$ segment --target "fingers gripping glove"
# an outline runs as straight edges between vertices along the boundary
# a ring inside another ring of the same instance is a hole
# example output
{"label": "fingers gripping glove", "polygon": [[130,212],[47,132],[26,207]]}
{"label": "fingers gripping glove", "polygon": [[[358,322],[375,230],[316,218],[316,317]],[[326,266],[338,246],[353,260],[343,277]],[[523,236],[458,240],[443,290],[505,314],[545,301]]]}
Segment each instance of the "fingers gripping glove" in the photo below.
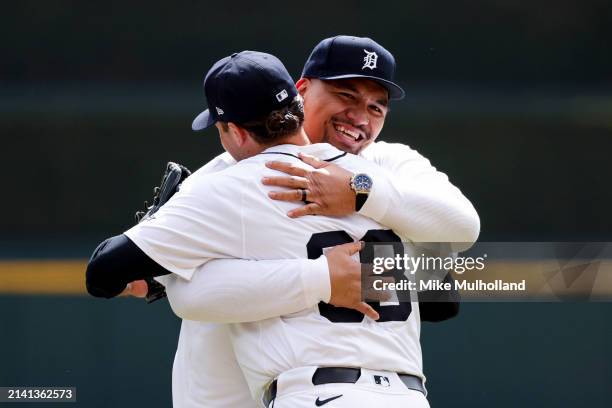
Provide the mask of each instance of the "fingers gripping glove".
{"label": "fingers gripping glove", "polygon": [[[160,186],[153,189],[154,195],[151,206],[146,200],[144,203],[144,210],[135,212],[136,223],[139,223],[152,215],[160,209],[179,189],[181,184],[191,173],[186,167],[176,163],[168,162],[160,183]],[[150,303],[162,298],[166,297],[165,287],[151,277],[145,279],[148,286],[148,291],[146,297],[147,302]]]}

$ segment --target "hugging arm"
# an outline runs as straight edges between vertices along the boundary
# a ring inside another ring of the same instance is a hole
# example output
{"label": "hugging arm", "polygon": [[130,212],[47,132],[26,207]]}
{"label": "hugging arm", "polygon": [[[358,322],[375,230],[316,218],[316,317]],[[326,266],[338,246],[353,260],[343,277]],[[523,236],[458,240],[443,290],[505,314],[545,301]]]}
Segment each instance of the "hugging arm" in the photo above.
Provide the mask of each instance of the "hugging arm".
{"label": "hugging arm", "polygon": [[219,259],[210,261],[196,272],[190,282],[175,275],[167,278],[165,283],[169,301],[174,312],[183,319],[213,322],[231,323],[256,321],[289,314],[312,307],[322,301],[328,302],[331,294],[328,266],[325,256],[315,260],[297,259],[289,260],[255,261],[236,259]]}
{"label": "hugging arm", "polygon": [[122,293],[130,282],[147,278],[165,275],[171,273],[149,257],[125,235],[121,234],[107,239],[97,247],[89,261],[86,272],[86,283],[87,291],[93,296],[97,297],[112,298]]}

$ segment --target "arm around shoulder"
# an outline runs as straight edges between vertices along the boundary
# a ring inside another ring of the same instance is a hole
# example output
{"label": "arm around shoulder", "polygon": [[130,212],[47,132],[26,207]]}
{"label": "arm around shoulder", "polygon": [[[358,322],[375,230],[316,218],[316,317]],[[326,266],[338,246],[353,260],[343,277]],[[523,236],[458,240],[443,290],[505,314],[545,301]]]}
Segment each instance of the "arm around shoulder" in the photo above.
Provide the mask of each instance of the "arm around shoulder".
{"label": "arm around shoulder", "polygon": [[454,250],[459,251],[467,250],[477,239],[480,231],[480,219],[472,203],[464,196],[462,192],[449,181],[447,176],[433,167],[427,159],[406,145],[379,142],[365,150],[363,157],[379,165],[380,168],[373,177],[374,182],[372,191],[360,213],[373,219],[392,229],[403,238],[416,242],[451,242],[456,243]]}

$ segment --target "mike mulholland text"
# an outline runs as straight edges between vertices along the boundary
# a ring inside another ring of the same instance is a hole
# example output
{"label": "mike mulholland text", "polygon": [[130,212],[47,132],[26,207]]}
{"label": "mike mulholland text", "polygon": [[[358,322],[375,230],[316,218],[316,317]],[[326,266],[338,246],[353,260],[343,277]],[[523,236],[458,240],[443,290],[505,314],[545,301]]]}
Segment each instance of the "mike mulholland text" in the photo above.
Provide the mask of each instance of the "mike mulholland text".
{"label": "mike mulholland text", "polygon": [[451,290],[454,286],[454,290],[477,291],[526,291],[526,284],[525,280],[518,282],[507,282],[499,279],[492,282],[480,280],[476,280],[472,282],[465,280],[455,280],[453,284],[436,280],[423,280],[416,282],[405,280],[398,282],[385,282],[382,280],[374,280],[373,284],[373,288],[378,291],[384,291],[388,290],[395,291],[428,291],[432,290],[445,291]]}

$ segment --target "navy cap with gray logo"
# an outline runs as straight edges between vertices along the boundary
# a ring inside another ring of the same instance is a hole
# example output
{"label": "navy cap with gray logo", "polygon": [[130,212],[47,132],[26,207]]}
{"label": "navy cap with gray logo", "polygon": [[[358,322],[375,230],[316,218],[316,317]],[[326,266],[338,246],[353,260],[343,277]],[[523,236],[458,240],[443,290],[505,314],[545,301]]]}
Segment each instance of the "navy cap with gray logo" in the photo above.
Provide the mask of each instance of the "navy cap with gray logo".
{"label": "navy cap with gray logo", "polygon": [[374,80],[383,86],[388,90],[390,99],[402,99],[405,95],[404,90],[394,82],[396,64],[393,55],[379,44],[370,38],[340,35],[322,40],[313,50],[304,67],[301,77],[328,80],[351,78],[365,78]]}
{"label": "navy cap with gray logo", "polygon": [[213,125],[216,121],[232,122],[239,124],[266,117],[269,113],[289,105],[298,93],[293,80],[280,60],[271,54],[254,51],[243,51],[231,55],[216,62],[206,75],[204,82],[204,90],[207,101],[208,108],[197,116],[192,123],[192,129],[196,131],[205,129]]}

